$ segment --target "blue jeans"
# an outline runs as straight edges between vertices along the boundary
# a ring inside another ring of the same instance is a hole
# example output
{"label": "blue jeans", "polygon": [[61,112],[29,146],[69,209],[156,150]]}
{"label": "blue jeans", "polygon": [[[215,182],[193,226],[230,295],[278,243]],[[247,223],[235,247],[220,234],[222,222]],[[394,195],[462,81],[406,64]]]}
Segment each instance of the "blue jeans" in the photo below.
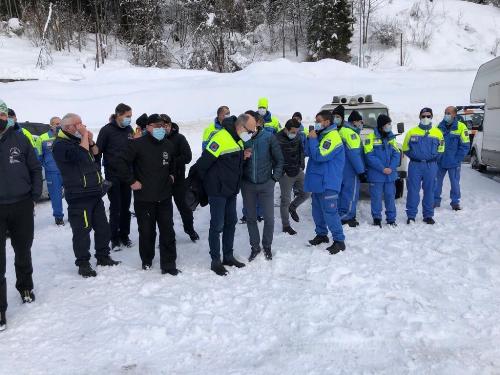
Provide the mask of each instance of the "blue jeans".
{"label": "blue jeans", "polygon": [[61,176],[59,172],[46,172],[45,174],[48,192],[50,198],[53,211],[53,216],[56,218],[64,218],[62,199],[62,180]]}
{"label": "blue jeans", "polygon": [[322,193],[312,193],[312,213],[316,228],[315,230],[317,235],[322,235],[327,236],[329,228],[334,241],[344,241],[345,239],[337,205],[338,199],[338,192],[331,190],[327,190]]}
{"label": "blue jeans", "polygon": [[209,233],[209,241],[210,255],[213,262],[220,262],[220,252],[221,248],[220,239],[220,235],[222,232],[222,250],[224,258],[228,258],[233,256],[233,248],[235,231],[235,227],[238,221],[236,206],[236,195],[229,197],[221,197],[209,196],[210,213],[211,215]]}

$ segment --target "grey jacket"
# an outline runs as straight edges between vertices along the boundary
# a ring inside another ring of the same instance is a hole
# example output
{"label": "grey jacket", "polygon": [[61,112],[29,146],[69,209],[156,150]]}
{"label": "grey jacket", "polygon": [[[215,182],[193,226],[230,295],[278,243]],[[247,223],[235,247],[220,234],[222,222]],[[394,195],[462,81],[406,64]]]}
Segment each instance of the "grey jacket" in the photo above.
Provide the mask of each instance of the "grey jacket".
{"label": "grey jacket", "polygon": [[284,160],[280,145],[274,134],[266,131],[260,130],[256,136],[249,141],[245,143],[245,149],[250,148],[252,149],[252,155],[249,159],[245,161],[243,175],[243,180],[257,184],[267,183],[271,178],[277,181],[281,178],[283,174]]}

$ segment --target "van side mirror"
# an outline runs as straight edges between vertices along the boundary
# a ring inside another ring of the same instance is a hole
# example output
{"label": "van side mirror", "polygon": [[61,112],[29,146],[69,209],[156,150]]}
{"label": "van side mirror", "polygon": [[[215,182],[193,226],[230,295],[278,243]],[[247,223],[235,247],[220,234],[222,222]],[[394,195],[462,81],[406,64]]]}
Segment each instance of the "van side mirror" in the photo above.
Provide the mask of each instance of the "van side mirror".
{"label": "van side mirror", "polygon": [[397,123],[397,132],[400,134],[404,133],[404,123],[400,122],[401,123]]}

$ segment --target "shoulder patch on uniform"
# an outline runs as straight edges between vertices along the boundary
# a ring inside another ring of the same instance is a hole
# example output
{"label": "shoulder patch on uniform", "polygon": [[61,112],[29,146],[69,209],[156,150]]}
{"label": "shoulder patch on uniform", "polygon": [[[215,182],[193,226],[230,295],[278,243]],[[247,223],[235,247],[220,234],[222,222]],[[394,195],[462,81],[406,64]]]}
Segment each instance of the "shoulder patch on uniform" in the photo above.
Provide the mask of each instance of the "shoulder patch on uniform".
{"label": "shoulder patch on uniform", "polygon": [[469,136],[469,134],[468,130],[465,130],[464,133],[465,136]]}
{"label": "shoulder patch on uniform", "polygon": [[323,146],[323,149],[327,150],[329,149],[331,145],[331,141],[329,140],[328,140],[324,142],[322,148]]}
{"label": "shoulder patch on uniform", "polygon": [[367,138],[365,141],[365,145],[369,145],[371,141],[370,138]]}
{"label": "shoulder patch on uniform", "polygon": [[351,138],[352,140],[356,140],[357,138],[357,134],[353,133],[352,135],[351,133]]}
{"label": "shoulder patch on uniform", "polygon": [[220,147],[218,143],[214,141],[215,142],[212,142],[209,146],[210,150],[214,152],[216,152],[219,148]]}

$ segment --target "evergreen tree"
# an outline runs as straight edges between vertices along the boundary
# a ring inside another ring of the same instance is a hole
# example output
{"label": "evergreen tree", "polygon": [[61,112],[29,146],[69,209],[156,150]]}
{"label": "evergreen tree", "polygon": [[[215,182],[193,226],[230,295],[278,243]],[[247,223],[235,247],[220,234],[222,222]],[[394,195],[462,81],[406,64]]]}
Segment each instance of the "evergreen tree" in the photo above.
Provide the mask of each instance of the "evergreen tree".
{"label": "evergreen tree", "polygon": [[309,54],[312,60],[317,61],[326,58],[332,58],[347,62],[350,60],[350,53],[349,46],[352,36],[352,25],[354,21],[350,14],[351,8],[348,0],[309,0],[309,13],[307,29]]}

